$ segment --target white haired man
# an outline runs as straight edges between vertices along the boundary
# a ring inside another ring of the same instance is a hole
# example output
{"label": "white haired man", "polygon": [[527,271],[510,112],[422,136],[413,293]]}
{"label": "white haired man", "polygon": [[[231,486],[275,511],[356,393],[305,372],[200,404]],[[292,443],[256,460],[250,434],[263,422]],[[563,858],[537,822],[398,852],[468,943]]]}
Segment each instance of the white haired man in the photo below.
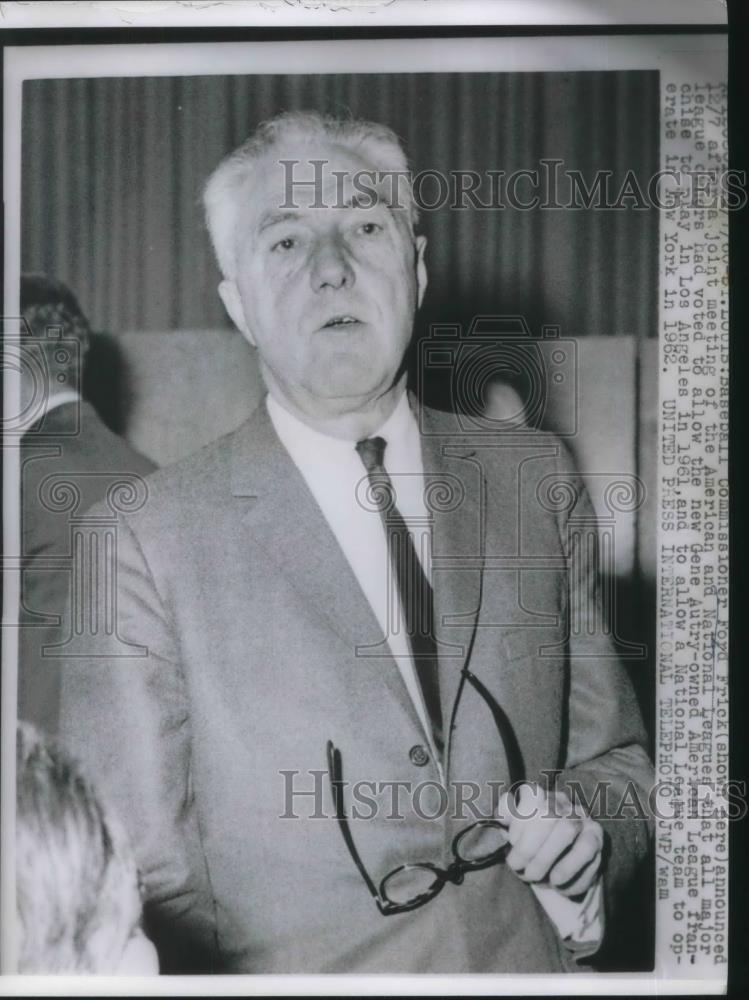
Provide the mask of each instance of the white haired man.
{"label": "white haired man", "polygon": [[636,698],[604,634],[569,628],[596,593],[590,552],[570,550],[566,512],[539,501],[538,484],[570,472],[562,447],[550,437],[476,443],[466,439],[453,416],[423,408],[407,394],[405,358],[426,285],[425,238],[414,234],[416,212],[408,194],[393,197],[392,177],[407,166],[396,135],[382,125],[331,120],[308,113],[279,116],[219,165],[204,191],[208,224],[223,277],[218,291],[236,327],[256,348],[269,395],[243,428],[149,480],[149,503],[119,524],[119,635],[144,651],[117,662],[63,661],[63,731],[120,803],[133,835],[151,906],[162,932],[162,967],[184,967],[199,954],[211,969],[236,972],[549,972],[574,969],[599,946],[607,918],[649,848],[649,821],[642,808],[596,818],[582,801],[616,809],[627,789],[646,794],[651,775]]}

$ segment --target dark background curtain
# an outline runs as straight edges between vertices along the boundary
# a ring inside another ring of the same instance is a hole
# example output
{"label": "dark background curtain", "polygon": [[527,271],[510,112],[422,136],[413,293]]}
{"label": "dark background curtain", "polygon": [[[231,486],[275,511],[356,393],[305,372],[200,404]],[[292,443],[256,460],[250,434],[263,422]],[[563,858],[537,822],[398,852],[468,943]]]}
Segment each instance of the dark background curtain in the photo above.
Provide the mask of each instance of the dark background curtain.
{"label": "dark background curtain", "polygon": [[[598,171],[611,171],[614,193],[631,169],[644,186],[658,166],[658,75],[654,72],[624,72],[230,76],[29,81],[24,87],[22,268],[52,273],[74,288],[94,328],[112,331],[229,326],[216,292],[218,276],[203,223],[200,193],[205,178],[223,155],[238,145],[260,122],[280,111],[309,108],[388,123],[404,140],[414,171],[536,170],[542,158],[562,159],[561,170],[578,170],[589,185]],[[630,207],[622,209],[453,210],[448,206],[422,213],[422,230],[427,236],[430,285],[419,322],[468,323],[476,313],[523,314],[534,333],[545,323],[559,325],[563,336],[634,334],[638,337],[656,336],[657,212]],[[425,183],[424,198],[434,198],[436,187]],[[529,188],[521,183],[517,191],[529,198]]]}

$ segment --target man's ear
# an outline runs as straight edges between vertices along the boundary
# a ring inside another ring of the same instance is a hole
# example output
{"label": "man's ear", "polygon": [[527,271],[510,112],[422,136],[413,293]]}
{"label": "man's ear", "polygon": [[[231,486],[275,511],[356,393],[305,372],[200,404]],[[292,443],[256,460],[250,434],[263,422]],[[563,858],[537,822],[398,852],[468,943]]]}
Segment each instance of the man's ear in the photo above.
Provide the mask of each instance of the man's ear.
{"label": "man's ear", "polygon": [[425,260],[425,250],[427,242],[426,236],[420,235],[415,239],[416,257],[417,302],[417,308],[421,306],[428,282],[427,270]]}
{"label": "man's ear", "polygon": [[235,325],[240,332],[251,345],[255,347],[255,341],[245,319],[244,310],[236,283],[229,279],[225,279],[218,285],[218,291],[227,312]]}

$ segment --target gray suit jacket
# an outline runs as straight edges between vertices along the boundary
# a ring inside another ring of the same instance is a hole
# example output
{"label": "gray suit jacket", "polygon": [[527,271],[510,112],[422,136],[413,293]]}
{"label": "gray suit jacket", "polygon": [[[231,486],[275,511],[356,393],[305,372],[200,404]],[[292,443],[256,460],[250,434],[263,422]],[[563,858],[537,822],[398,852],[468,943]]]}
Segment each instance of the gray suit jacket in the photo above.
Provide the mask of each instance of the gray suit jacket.
{"label": "gray suit jacket", "polygon": [[[44,655],[44,648],[63,642],[70,631],[70,622],[64,618],[72,578],[71,516],[78,517],[102,498],[115,481],[127,477],[146,477],[156,466],[106,427],[91,404],[83,400],[54,407],[21,439],[20,458],[22,560],[18,687],[18,715],[52,734],[57,732],[59,709],[59,662]],[[80,496],[73,502],[74,492]]]}
{"label": "gray suit jacket", "polygon": [[[346,782],[438,781],[433,760],[419,767],[410,751],[425,741],[418,717],[370,607],[326,522],[261,406],[241,429],[174,466],[148,477],[148,502],[118,524],[118,630],[131,652],[110,660],[63,659],[62,734],[86,763],[129,825],[143,872],[151,916],[166,967],[273,973],[380,972],[551,972],[576,966],[530,889],[502,864],[467,874],[461,886],[448,884],[432,902],[406,914],[381,916],[350,856],[334,818],[327,776],[326,742],[341,749]],[[477,781],[483,790],[510,777],[507,757],[486,702],[460,678],[465,663],[480,678],[509,718],[528,780],[556,767],[593,797],[597,781],[609,782],[614,809],[629,780],[642,792],[652,780],[642,724],[628,679],[600,628],[594,636],[567,628],[596,592],[590,546],[568,539],[568,513],[542,492],[570,470],[562,447],[551,437],[464,440],[449,415],[423,410],[423,461],[433,519],[434,580],[443,716],[452,720],[448,781]],[[433,820],[426,794],[421,817],[403,800],[401,820],[383,807],[373,819],[351,821],[358,849],[375,883],[401,863],[420,861],[449,865],[453,838],[470,820],[449,815]],[[649,822],[637,816],[605,822],[608,840],[605,879],[606,902],[613,906],[648,848]],[[350,813],[352,788],[344,791]]]}

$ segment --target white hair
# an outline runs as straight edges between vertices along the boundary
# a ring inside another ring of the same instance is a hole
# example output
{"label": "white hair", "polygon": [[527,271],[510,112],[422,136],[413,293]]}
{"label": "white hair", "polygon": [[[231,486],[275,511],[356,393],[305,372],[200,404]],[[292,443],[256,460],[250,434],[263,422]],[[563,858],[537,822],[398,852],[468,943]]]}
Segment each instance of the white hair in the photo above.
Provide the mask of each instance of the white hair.
{"label": "white hair", "polygon": [[401,173],[405,183],[394,186],[396,197],[405,196],[406,217],[412,231],[418,217],[405,151],[396,133],[385,125],[362,120],[334,118],[311,111],[282,113],[261,124],[243,144],[225,157],[209,177],[204,187],[203,198],[207,225],[218,264],[224,278],[234,278],[236,269],[236,227],[239,216],[237,209],[245,185],[251,177],[257,161],[272,148],[282,143],[302,145],[321,140],[339,145],[362,156],[377,170]]}

